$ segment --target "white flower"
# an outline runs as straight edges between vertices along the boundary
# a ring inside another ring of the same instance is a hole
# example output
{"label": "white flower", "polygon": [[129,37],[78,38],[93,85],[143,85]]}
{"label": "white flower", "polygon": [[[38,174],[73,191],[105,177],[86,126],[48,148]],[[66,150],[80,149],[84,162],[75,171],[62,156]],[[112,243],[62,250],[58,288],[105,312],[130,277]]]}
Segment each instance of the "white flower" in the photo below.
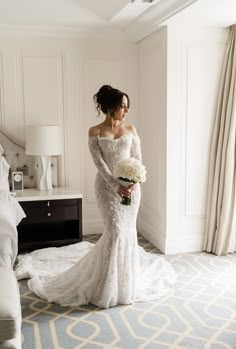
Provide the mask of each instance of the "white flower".
{"label": "white flower", "polygon": [[141,162],[140,160],[134,158],[130,158],[128,159],[122,160],[116,164],[113,170],[113,174],[114,178],[125,179],[135,183],[142,183],[146,181],[146,171],[145,167]]}

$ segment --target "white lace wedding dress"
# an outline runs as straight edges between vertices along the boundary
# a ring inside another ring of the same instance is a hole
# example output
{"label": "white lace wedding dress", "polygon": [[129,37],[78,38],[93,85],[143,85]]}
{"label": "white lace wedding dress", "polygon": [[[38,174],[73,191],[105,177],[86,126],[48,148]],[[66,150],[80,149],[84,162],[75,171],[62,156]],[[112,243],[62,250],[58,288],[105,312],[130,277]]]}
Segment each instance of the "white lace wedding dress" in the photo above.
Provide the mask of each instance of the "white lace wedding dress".
{"label": "white lace wedding dress", "polygon": [[95,191],[97,202],[104,224],[104,233],[95,245],[87,242],[83,242],[68,246],[57,248],[50,248],[34,251],[29,254],[19,257],[19,261],[16,267],[16,275],[18,279],[30,277],[29,288],[40,297],[52,302],[58,303],[64,306],[68,305],[73,306],[91,303],[102,308],[106,308],[120,304],[128,304],[138,301],[152,300],[164,295],[175,281],[175,273],[172,267],[162,256],[145,252],[137,243],[136,221],[140,200],[140,185],[138,184],[132,193],[132,202],[130,206],[120,204],[121,197],[117,194],[118,185],[111,173],[113,167],[119,160],[131,157],[141,158],[139,137],[128,134],[116,139],[105,137],[89,137],[89,146],[91,153],[98,170],[95,183]]}

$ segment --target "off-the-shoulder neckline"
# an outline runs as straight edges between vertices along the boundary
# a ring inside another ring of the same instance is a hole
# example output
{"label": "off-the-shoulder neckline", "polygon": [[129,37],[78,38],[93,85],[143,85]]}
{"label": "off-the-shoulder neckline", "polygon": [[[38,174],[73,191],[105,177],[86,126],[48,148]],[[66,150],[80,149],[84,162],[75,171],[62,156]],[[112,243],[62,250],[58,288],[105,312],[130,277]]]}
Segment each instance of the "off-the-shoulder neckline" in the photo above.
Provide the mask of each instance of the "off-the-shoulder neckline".
{"label": "off-the-shoulder neckline", "polygon": [[119,136],[121,137],[113,138],[108,136],[100,137],[99,135],[91,136],[88,138],[91,139],[95,138],[99,139],[103,139],[114,140],[118,140],[124,137],[130,136],[135,137],[140,137],[137,135],[132,134],[134,133],[128,133],[130,134],[126,134]]}

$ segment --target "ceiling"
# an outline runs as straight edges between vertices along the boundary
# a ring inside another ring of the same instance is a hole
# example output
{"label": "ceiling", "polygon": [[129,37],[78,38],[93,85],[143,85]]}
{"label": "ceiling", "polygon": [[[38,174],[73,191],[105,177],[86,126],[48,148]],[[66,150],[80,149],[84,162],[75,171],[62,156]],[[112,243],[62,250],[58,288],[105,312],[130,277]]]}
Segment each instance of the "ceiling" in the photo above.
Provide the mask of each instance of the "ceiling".
{"label": "ceiling", "polygon": [[148,35],[152,32],[157,30],[158,24],[197,0],[0,0],[0,32],[19,32],[31,31],[31,33],[41,32],[54,34],[73,35],[85,38],[89,38],[116,39],[138,41]]}
{"label": "ceiling", "polygon": [[198,1],[169,19],[166,23],[171,24],[197,25],[205,26],[226,27],[236,23],[236,0],[198,0]]}
{"label": "ceiling", "polygon": [[[29,33],[33,34],[38,33],[48,35],[67,35],[90,39],[107,39],[130,40],[136,42],[141,40],[152,33],[158,30],[159,27],[168,20],[177,23],[192,23],[196,20],[196,23],[205,22],[213,26],[216,21],[216,17],[226,17],[235,13],[236,17],[236,0],[0,0],[0,33]],[[236,18],[230,20],[221,20],[221,24],[228,22],[226,26],[236,22]]]}

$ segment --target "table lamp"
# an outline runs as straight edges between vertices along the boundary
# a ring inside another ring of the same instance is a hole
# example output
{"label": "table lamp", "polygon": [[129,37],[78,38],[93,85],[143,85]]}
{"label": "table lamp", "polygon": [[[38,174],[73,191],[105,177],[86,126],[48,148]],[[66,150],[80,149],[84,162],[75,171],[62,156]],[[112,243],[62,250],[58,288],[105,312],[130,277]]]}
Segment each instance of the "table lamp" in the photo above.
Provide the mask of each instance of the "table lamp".
{"label": "table lamp", "polygon": [[31,125],[27,127],[26,138],[26,154],[32,155],[39,156],[38,177],[38,190],[52,190],[52,183],[51,160],[51,156],[59,155],[62,154],[62,149],[61,130],[60,126],[50,125],[45,125],[35,126]]}

